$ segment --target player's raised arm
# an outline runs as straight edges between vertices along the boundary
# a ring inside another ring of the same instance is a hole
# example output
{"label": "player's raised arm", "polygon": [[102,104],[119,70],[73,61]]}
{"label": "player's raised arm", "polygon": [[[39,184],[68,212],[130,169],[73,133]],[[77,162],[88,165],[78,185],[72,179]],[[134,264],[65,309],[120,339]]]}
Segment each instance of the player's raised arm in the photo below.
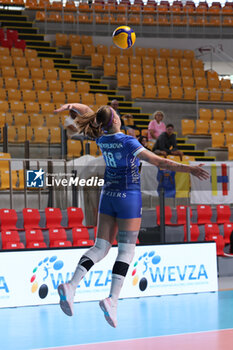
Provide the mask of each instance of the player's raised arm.
{"label": "player's raised arm", "polygon": [[65,104],[59,108],[55,110],[54,109],[54,113],[59,113],[66,110],[72,110],[77,113],[82,115],[86,113],[94,113],[92,109],[86,105],[78,103],[68,103],[70,104]]}
{"label": "player's raised arm", "polygon": [[200,165],[194,166],[188,165],[176,162],[168,159],[162,158],[147,150],[144,150],[137,155],[138,158],[158,167],[162,169],[166,169],[177,172],[184,172],[189,173],[195,176],[201,180],[204,180],[209,178],[209,173],[205,170],[202,168],[203,164],[198,164]]}

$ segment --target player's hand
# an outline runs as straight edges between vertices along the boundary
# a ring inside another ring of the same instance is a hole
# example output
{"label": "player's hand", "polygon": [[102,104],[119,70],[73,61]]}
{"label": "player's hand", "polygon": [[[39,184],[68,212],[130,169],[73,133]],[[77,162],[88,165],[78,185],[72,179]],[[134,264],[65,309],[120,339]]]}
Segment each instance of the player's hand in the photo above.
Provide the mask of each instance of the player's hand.
{"label": "player's hand", "polygon": [[192,175],[197,177],[198,179],[203,180],[207,180],[210,176],[208,172],[202,168],[204,164],[200,164],[196,166],[192,166],[191,173]]}
{"label": "player's hand", "polygon": [[69,108],[69,106],[70,105],[66,104],[64,105],[59,108],[55,110],[54,111],[55,114],[59,113],[65,110],[68,110]]}

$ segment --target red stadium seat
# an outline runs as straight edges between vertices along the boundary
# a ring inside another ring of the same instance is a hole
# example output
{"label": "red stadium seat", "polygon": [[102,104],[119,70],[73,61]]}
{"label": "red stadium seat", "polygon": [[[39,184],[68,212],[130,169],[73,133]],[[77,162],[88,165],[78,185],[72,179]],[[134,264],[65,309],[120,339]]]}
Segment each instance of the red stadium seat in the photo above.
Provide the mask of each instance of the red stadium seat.
{"label": "red stadium seat", "polygon": [[[92,246],[94,245],[94,241],[92,240],[84,240],[80,239],[82,240],[77,240],[76,244],[75,245],[76,246],[81,246],[79,247],[88,246]],[[74,246],[74,244],[72,245]]]}
{"label": "red stadium seat", "polygon": [[77,241],[82,239],[85,240],[89,240],[89,233],[87,229],[88,228],[82,227],[77,227],[72,229],[73,244],[76,244]]}
{"label": "red stadium seat", "polygon": [[208,241],[216,240],[216,237],[220,234],[218,224],[214,224],[210,223],[209,224],[205,224],[205,240]]}
{"label": "red stadium seat", "polygon": [[20,249],[24,249],[25,247],[23,243],[21,242],[14,243],[12,242],[8,242],[4,248],[2,248],[8,250]]}
{"label": "red stadium seat", "polygon": [[11,49],[13,44],[12,41],[6,38],[2,39],[0,45],[1,43],[2,48],[3,47],[9,48],[9,51]]}
{"label": "red stadium seat", "polygon": [[49,245],[51,246],[49,247],[55,247],[59,248],[68,247],[72,247],[72,246],[71,242],[66,240],[67,241],[55,241]]}
{"label": "red stadium seat", "polygon": [[224,223],[224,239],[226,244],[229,244],[230,242],[230,238],[231,234],[233,231],[233,223]]}
{"label": "red stadium seat", "polygon": [[64,228],[53,228],[49,229],[49,234],[50,246],[56,241],[66,241],[67,239],[67,237],[66,232]]}
{"label": "red stadium seat", "polygon": [[40,214],[38,210],[39,209],[24,208],[23,211],[24,224],[24,228],[27,230],[28,229],[33,229],[40,228],[39,224],[40,218]]}
{"label": "red stadium seat", "polygon": [[226,205],[217,205],[217,223],[220,224],[226,223],[230,222],[231,212],[230,206]]}
{"label": "red stadium seat", "polygon": [[15,210],[13,209],[0,209],[0,214],[1,228],[2,230],[6,230],[17,229],[16,227],[17,219],[17,214]]}
{"label": "red stadium seat", "polygon": [[[191,241],[194,242],[192,241],[197,241],[199,237],[200,233],[200,232],[199,228],[197,224],[192,224],[190,225],[191,237]],[[187,241],[187,230],[185,225],[184,228],[184,241]]]}
{"label": "red stadium seat", "polygon": [[26,247],[26,248],[30,249],[34,249],[47,248],[47,246],[45,242],[29,242]]}
{"label": "red stadium seat", "polygon": [[2,29],[0,29],[0,42],[3,38],[4,40],[5,34],[3,29]]}
{"label": "red stadium seat", "polygon": [[82,209],[82,208],[69,207],[67,208],[68,222],[68,226],[69,228],[78,227],[83,227],[83,224],[82,224],[84,216]]}
{"label": "red stadium seat", "polygon": [[[171,223],[172,214],[172,210],[170,206],[165,206],[165,225],[175,225]],[[157,221],[157,225],[160,225],[160,206],[156,206]]]}
{"label": "red stadium seat", "polygon": [[39,229],[29,229],[25,231],[26,245],[27,249],[28,248],[30,247],[28,245],[33,242],[33,243],[37,243],[44,242],[44,237],[42,231]]}
{"label": "red stadium seat", "polygon": [[15,43],[18,39],[18,32],[15,30],[7,29],[7,39],[13,43],[15,44]]}
{"label": "red stadium seat", "polygon": [[211,240],[216,242],[217,257],[218,256],[224,256],[224,252],[225,242],[224,237],[220,235],[216,235],[216,234],[211,237]]}
{"label": "red stadium seat", "polygon": [[217,256],[222,256],[226,255],[224,253],[225,241],[223,236],[219,235],[218,237],[217,235],[216,244],[217,252]]}
{"label": "red stadium seat", "polygon": [[[176,207],[177,215],[177,225],[185,225],[186,223],[186,208],[187,206],[180,205]],[[190,206],[190,219],[192,216],[192,210]]]}
{"label": "red stadium seat", "polygon": [[197,223],[200,224],[204,224],[211,223],[212,211],[211,207],[207,205],[198,205],[197,208]]}
{"label": "red stadium seat", "polygon": [[1,232],[2,240],[2,248],[4,249],[8,249],[6,247],[8,243],[20,243],[20,238],[18,232],[19,231],[13,230],[5,230]]}
{"label": "red stadium seat", "polygon": [[25,50],[26,46],[26,42],[23,40],[18,39],[14,44],[15,48],[19,48],[23,50]]}
{"label": "red stadium seat", "polygon": [[46,223],[46,227],[49,228],[57,228],[61,227],[62,214],[60,209],[58,208],[45,208]]}

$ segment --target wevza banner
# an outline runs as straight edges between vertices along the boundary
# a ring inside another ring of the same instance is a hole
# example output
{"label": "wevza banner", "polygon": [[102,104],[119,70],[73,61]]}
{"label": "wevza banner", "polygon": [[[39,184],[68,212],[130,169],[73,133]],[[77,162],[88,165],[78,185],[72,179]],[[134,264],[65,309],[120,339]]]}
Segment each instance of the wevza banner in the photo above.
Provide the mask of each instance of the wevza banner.
{"label": "wevza banner", "polygon": [[[214,242],[208,243],[175,244],[152,246],[137,246],[135,256],[128,272],[120,297],[125,298],[199,292],[217,291],[216,247]],[[82,254],[85,253],[86,249],[57,249],[53,250],[24,251],[6,252],[0,252],[0,307],[10,307],[31,305],[54,304],[59,302],[57,288],[60,283],[69,281],[76,266]],[[83,301],[98,300],[108,296],[111,283],[111,272],[117,253],[117,247],[113,247],[105,258],[91,269],[83,279],[76,291],[75,301]]]}
{"label": "wevza banner", "polygon": [[233,203],[233,162],[209,162],[204,164],[204,168],[208,171],[210,175],[209,179],[201,181],[195,177],[191,175],[191,204],[229,204]]}

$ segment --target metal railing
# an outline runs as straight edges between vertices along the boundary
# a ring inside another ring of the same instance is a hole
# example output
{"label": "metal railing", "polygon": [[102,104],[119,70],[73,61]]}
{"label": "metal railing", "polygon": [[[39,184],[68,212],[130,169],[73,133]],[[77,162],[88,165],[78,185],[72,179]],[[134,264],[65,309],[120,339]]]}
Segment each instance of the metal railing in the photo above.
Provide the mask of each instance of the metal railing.
{"label": "metal railing", "polygon": [[[163,13],[159,11],[149,12],[143,11],[143,9],[139,12],[132,12],[127,7],[124,12],[117,12],[117,9],[113,14],[110,10],[107,12],[96,12],[94,8],[90,8],[88,12],[78,10],[75,12],[64,11],[64,6],[60,11],[50,8],[44,8],[45,19],[41,21],[37,21],[37,26],[40,22],[44,24],[40,28],[45,34],[51,32],[53,25],[57,22],[61,24],[59,32],[63,33],[71,31],[75,33],[88,32],[94,34],[102,33],[105,34],[111,34],[113,29],[118,25],[130,25],[135,29],[137,36],[142,36],[149,35],[154,37],[158,35],[170,36],[179,35],[183,37],[188,37],[193,36],[200,37],[227,37],[231,36],[233,23],[228,22],[224,19],[232,16],[222,11],[217,14],[215,13],[190,13],[189,11],[178,13],[171,11]],[[108,21],[103,21],[102,14],[108,15]],[[57,14],[57,18],[52,22],[51,14]],[[67,13],[71,15],[69,23],[66,17]]]}
{"label": "metal railing", "polygon": [[[59,143],[51,143],[51,139],[50,128],[53,128],[51,127],[47,127],[48,129],[48,136],[46,144],[40,143],[39,140],[37,144],[37,142],[32,142],[30,138],[28,137],[27,128],[31,127],[28,125],[21,125],[26,128],[25,129],[25,139],[20,142],[16,140],[12,141],[12,139],[9,139],[9,127],[7,123],[6,123],[3,128],[3,152],[7,154],[9,150],[13,145],[14,147],[18,146],[23,147],[24,151],[24,154],[25,158],[30,158],[30,151],[34,148],[38,146],[39,143],[40,145],[40,149],[43,145],[43,148],[47,148],[47,156],[49,159],[52,155],[51,150],[55,144],[57,149],[59,146],[59,158],[63,159],[66,155],[66,132],[61,124],[60,126],[59,124],[60,132],[60,138]],[[16,127],[16,129],[21,126],[15,125],[11,125]],[[17,137],[18,136],[17,131],[15,137]],[[34,131],[33,127],[32,128]]]}
{"label": "metal railing", "polygon": [[202,59],[205,57],[204,56],[208,55],[210,64],[210,69],[213,70],[213,58],[215,58],[218,60],[216,61],[222,62],[226,65],[228,65],[232,70],[233,68],[233,57],[228,54],[224,51],[223,46],[222,44],[214,45],[210,44],[208,45],[202,46],[196,49],[195,48],[196,58],[200,58]]}
{"label": "metal railing", "polygon": [[[9,176],[9,187],[7,184],[8,178],[5,186],[1,186],[0,197],[4,195],[9,196],[9,205],[11,209],[14,207],[14,196],[19,195],[23,196],[23,205],[26,209],[28,206],[28,199],[29,193],[37,196],[37,204],[38,209],[42,209],[42,194],[46,194],[48,201],[48,206],[54,207],[54,199],[56,187],[49,187],[49,189],[43,186],[44,187],[33,188],[28,185],[28,171],[32,170],[37,171],[41,169],[51,173],[54,171],[54,167],[58,166],[57,170],[61,172],[67,173],[67,161],[64,159],[58,159],[54,160],[48,159],[29,159],[21,158],[23,159],[0,158],[0,182],[2,183],[3,176]],[[23,171],[23,175],[21,179],[23,179],[23,186],[20,185],[21,189],[17,189],[16,183],[13,183],[13,170]],[[67,198],[67,194],[68,188],[67,188],[64,195],[63,199],[66,206],[68,202]],[[1,166],[1,162],[5,162],[3,166]],[[4,206],[3,200],[1,207]],[[6,162],[8,163],[8,167],[6,167]]]}

